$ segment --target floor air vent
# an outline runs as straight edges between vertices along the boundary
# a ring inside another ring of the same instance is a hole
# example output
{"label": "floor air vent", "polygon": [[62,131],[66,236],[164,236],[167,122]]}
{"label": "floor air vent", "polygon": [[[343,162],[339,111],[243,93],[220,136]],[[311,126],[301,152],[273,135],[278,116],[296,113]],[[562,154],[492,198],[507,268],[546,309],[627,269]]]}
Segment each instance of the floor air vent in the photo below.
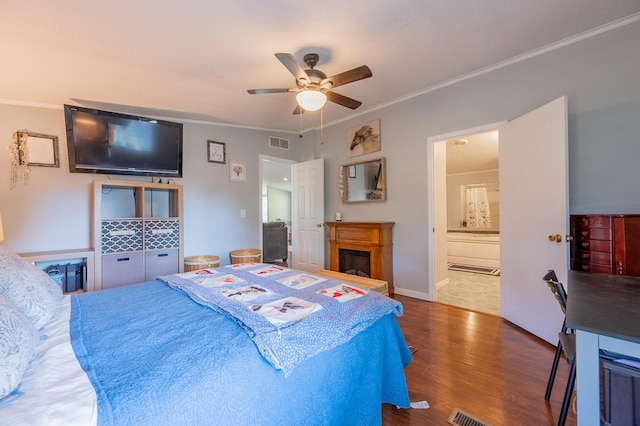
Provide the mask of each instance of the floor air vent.
{"label": "floor air vent", "polygon": [[454,409],[450,415],[448,419],[448,423],[455,426],[489,426],[488,424],[481,421],[463,412],[458,409]]}
{"label": "floor air vent", "polygon": [[269,139],[269,146],[272,148],[277,148],[289,150],[289,140],[270,136]]}

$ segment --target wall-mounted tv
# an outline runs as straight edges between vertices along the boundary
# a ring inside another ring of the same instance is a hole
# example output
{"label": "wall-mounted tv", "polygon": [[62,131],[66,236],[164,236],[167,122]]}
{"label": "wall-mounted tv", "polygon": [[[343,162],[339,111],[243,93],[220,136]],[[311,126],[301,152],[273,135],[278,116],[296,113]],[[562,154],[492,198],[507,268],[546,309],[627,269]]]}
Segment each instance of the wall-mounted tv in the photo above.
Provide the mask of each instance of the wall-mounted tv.
{"label": "wall-mounted tv", "polygon": [[182,177],[183,124],[136,116],[104,111],[76,106],[64,105],[70,172],[173,177]]}

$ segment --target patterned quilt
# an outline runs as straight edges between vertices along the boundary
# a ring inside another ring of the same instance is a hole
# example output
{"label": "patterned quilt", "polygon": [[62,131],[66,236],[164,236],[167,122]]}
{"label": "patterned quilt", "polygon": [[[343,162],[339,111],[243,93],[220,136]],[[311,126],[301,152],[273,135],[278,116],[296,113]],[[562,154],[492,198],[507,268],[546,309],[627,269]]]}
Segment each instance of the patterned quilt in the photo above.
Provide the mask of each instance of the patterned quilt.
{"label": "patterned quilt", "polygon": [[387,314],[402,315],[402,304],[378,293],[337,280],[275,265],[258,263],[243,263],[185,273],[158,277],[172,288],[181,290],[197,303],[229,316],[243,328],[254,342],[265,359],[277,369],[283,370],[286,377],[299,363],[323,351],[329,350],[345,343]]}

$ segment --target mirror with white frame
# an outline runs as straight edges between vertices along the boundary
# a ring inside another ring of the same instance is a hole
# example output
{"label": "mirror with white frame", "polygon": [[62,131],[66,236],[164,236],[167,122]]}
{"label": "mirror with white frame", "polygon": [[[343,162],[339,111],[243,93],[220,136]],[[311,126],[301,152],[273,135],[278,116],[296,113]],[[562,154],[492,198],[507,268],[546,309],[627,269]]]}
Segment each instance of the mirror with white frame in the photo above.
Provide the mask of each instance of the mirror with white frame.
{"label": "mirror with white frame", "polygon": [[343,203],[369,202],[376,201],[386,201],[387,197],[386,182],[386,162],[384,157],[342,165],[340,171],[342,186],[342,199]]}

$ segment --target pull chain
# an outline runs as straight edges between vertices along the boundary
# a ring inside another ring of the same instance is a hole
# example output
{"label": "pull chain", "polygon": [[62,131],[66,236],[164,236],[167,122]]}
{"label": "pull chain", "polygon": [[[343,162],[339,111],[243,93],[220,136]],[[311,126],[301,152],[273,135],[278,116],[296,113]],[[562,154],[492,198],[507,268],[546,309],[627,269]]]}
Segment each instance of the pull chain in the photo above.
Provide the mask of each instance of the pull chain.
{"label": "pull chain", "polygon": [[302,107],[299,106],[300,111],[299,114],[299,129],[300,127],[299,133],[299,137],[301,138],[303,137],[302,132],[302,118],[303,112]]}
{"label": "pull chain", "polygon": [[323,131],[323,108],[321,108],[320,112],[321,116],[320,131],[320,144],[322,145],[324,144]]}

